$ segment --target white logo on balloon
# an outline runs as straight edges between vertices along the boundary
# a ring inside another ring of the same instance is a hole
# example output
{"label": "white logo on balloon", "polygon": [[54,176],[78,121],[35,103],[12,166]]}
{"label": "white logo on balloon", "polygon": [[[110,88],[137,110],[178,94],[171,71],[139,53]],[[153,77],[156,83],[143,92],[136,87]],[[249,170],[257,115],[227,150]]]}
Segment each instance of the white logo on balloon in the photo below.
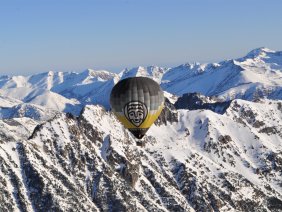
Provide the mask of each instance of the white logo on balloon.
{"label": "white logo on balloon", "polygon": [[144,103],[136,101],[132,101],[134,102],[129,102],[129,103],[125,105],[124,110],[125,115],[128,120],[135,126],[138,127],[143,123],[147,116],[147,112],[148,113],[146,105]]}

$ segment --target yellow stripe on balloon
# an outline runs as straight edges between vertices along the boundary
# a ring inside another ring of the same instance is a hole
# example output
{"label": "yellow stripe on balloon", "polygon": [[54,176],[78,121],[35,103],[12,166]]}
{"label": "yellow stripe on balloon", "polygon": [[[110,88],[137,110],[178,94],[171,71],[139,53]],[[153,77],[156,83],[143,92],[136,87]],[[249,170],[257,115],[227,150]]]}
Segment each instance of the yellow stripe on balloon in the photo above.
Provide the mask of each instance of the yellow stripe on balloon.
{"label": "yellow stripe on balloon", "polygon": [[130,122],[124,115],[121,115],[121,113],[114,112],[120,122],[122,122],[126,129],[127,128],[149,128],[155,121],[159,116],[163,108],[163,105],[161,105],[155,113],[151,113],[149,112],[146,118],[142,124],[138,127],[137,127]]}

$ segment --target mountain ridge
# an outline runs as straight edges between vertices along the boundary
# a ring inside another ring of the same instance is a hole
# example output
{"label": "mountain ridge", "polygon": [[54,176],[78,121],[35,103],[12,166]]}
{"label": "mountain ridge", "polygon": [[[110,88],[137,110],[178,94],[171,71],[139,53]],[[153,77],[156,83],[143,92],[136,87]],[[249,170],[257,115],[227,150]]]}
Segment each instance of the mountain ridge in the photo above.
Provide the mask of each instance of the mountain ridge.
{"label": "mountain ridge", "polygon": [[[163,68],[155,66],[139,67],[124,70],[118,74],[103,70],[96,70],[88,69],[80,73],[70,72],[55,72],[51,71],[26,77],[22,76],[15,76],[11,77],[5,76],[0,77],[0,97],[4,98],[9,97],[28,103],[34,99],[44,99],[44,101],[38,101],[32,102],[38,105],[48,107],[47,102],[52,102],[53,95],[57,95],[57,98],[61,99],[62,104],[59,107],[54,104],[50,104],[51,109],[68,112],[74,110],[74,114],[78,114],[82,107],[87,104],[100,104],[109,109],[109,95],[112,88],[119,80],[129,77],[136,76],[143,76],[150,77],[159,83],[164,90],[176,96],[180,96],[186,93],[198,92],[207,96],[216,96],[222,99],[229,100],[237,98],[252,100],[259,98],[282,99],[282,65],[281,61],[282,55],[280,51],[276,52],[265,48],[258,48],[250,52],[245,56],[241,58],[215,63],[205,64],[195,63],[191,64],[187,63],[173,68]],[[49,97],[50,92],[55,92]]]}
{"label": "mountain ridge", "polygon": [[[112,113],[97,105],[87,105],[78,117],[62,113],[35,128],[31,136],[27,138],[31,131],[21,131],[25,136],[15,131],[13,135],[14,139],[7,137],[11,132],[14,123],[7,121],[0,131],[6,133],[6,139],[0,132],[0,156],[5,165],[0,167],[0,180],[1,198],[5,205],[1,205],[2,209],[34,210],[39,211],[54,210],[63,211],[72,209],[84,211],[116,211],[126,211],[130,210],[147,211],[155,210],[168,211],[244,211],[251,207],[257,211],[278,211],[282,202],[281,172],[282,168],[282,133],[282,112],[281,107],[282,101],[264,100],[255,103],[243,100],[233,100],[226,112],[222,115],[206,110],[176,110],[170,107],[168,113],[177,113],[177,119],[170,119],[167,115],[168,120],[164,122],[161,118],[153,125],[144,138],[141,146],[136,145],[136,139],[120,124]],[[17,191],[18,196],[12,194],[13,190]]]}
{"label": "mountain ridge", "polygon": [[[259,47],[242,58],[211,64],[184,64],[174,68],[166,69],[152,66],[127,69],[118,74],[90,69],[80,73],[49,72],[27,77],[0,77],[0,211],[181,211],[264,211],[282,211],[282,108],[281,69],[282,53]],[[166,98],[164,110],[142,140],[138,140],[121,124],[110,110],[108,99],[111,89],[119,80],[136,75],[150,77],[159,82],[163,89]]]}

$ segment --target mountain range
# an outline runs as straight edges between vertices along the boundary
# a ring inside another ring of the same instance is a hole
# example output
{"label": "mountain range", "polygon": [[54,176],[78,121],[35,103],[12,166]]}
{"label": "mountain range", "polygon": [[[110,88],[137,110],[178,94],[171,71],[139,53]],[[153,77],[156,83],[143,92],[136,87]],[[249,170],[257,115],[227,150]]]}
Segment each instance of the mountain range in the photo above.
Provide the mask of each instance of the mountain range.
{"label": "mountain range", "polygon": [[[208,64],[185,64],[171,68],[163,68],[154,66],[126,69],[118,74],[103,70],[97,71],[89,69],[81,73],[65,72],[51,72],[27,76],[0,76],[0,211],[282,211],[282,52],[259,47],[241,58]],[[110,111],[109,96],[111,89],[119,80],[135,76],[144,76],[152,78],[162,86],[166,98],[165,107],[159,118],[141,141],[135,139],[121,124]]]}
{"label": "mountain range", "polygon": [[173,95],[180,96],[186,93],[197,92],[207,96],[216,96],[222,100],[243,99],[252,101],[256,99],[265,97],[269,99],[282,99],[282,91],[281,87],[282,83],[282,52],[278,51],[276,52],[263,47],[252,51],[244,57],[234,60],[229,60],[218,63],[206,64],[185,64],[172,68],[162,68],[154,66],[144,67],[138,67],[124,70],[118,74],[103,70],[97,71],[89,69],[80,73],[68,72],[50,72],[28,76],[4,76],[0,77],[0,98],[9,98],[14,100],[13,105],[18,104],[33,104],[60,111],[67,112],[71,112],[77,115],[86,104],[98,104],[103,105],[106,109],[110,109],[109,100],[109,95],[112,88],[120,79],[136,76],[144,76],[152,78],[159,83],[164,90]]}

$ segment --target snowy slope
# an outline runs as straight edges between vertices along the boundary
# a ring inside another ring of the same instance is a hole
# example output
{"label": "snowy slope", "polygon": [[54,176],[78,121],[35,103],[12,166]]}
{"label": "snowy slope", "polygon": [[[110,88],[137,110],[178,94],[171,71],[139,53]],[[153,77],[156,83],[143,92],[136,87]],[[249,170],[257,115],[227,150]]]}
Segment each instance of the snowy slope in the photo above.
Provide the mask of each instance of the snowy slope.
{"label": "snowy slope", "polygon": [[81,108],[80,103],[78,100],[74,99],[68,99],[56,93],[49,91],[45,91],[45,92],[33,98],[28,101],[27,102],[31,104],[38,105],[42,106],[48,109],[52,109],[57,111],[70,112],[76,115],[77,115],[80,113],[82,106]]}
{"label": "snowy slope", "polygon": [[27,99],[32,98],[35,96],[39,95],[46,90],[50,90],[53,87],[63,82],[64,78],[65,78],[70,75],[72,75],[72,73],[54,72],[50,71],[48,72],[34,75],[25,77],[26,76],[14,76],[10,77],[8,76],[4,76],[0,78],[0,94],[4,96],[12,97],[16,99],[23,100]]}
{"label": "snowy slope", "polygon": [[117,76],[116,74],[108,72],[109,71],[96,71],[89,69],[85,71],[80,73],[72,73],[71,75],[67,75],[63,82],[58,85],[52,87],[52,91],[60,94],[68,98],[75,98],[79,99],[86,96],[87,94],[88,93],[98,88],[103,84]]}
{"label": "snowy slope", "polygon": [[31,118],[38,121],[45,121],[53,117],[60,111],[67,112],[71,112],[77,115],[81,112],[81,107],[79,102],[75,100],[70,100],[62,96],[55,93],[49,91],[45,91],[45,92],[37,96],[26,103],[22,101],[12,98],[0,96],[0,119],[7,119],[25,117]]}
{"label": "snowy slope", "polygon": [[11,107],[22,103],[22,101],[15,99],[7,97],[0,96],[0,108]]}
{"label": "snowy slope", "polygon": [[19,104],[12,107],[0,107],[0,119],[9,119],[16,118],[27,117],[37,121],[46,121],[52,118],[58,113],[60,113],[56,110],[55,110],[47,108],[37,105],[26,103],[21,103],[23,104]]}
{"label": "snowy slope", "polygon": [[[41,211],[51,210],[108,211],[112,210],[123,211],[232,211],[246,211],[251,208],[255,211],[278,211],[282,203],[281,171],[282,167],[282,121],[282,101],[265,100],[258,102],[251,102],[240,100],[233,100],[225,114],[221,115],[207,110],[183,110],[175,111],[178,115],[177,119],[170,119],[170,114],[165,123],[159,119],[144,138],[142,146],[137,146],[134,138],[117,120],[114,115],[99,106],[86,106],[79,118],[62,114],[35,129],[34,133],[26,132],[28,136],[24,136],[20,139],[5,139],[0,142],[0,156],[5,165],[1,167],[1,189],[0,198],[6,204],[1,204],[2,209],[18,210],[32,208]],[[10,126],[0,129],[0,134]],[[13,191],[17,191],[17,195],[13,195]]]}
{"label": "snowy slope", "polygon": [[21,118],[8,119],[0,120],[0,129],[1,127],[0,134],[0,141],[2,141],[2,143],[13,141],[17,141],[26,139],[30,136],[34,129],[38,124],[38,122],[33,119],[25,117]]}
{"label": "snowy slope", "polygon": [[[119,75],[105,71],[96,71],[89,69],[80,73],[57,72],[59,73],[49,72],[26,77],[22,76],[14,76],[12,77],[4,76],[0,78],[0,98],[4,100],[0,104],[1,107],[11,107],[22,102],[26,103],[30,103],[64,112],[71,112],[76,115],[78,115],[83,105],[88,104],[101,104],[109,108],[109,95],[111,90],[115,83],[119,80]],[[19,100],[16,102],[13,100]]]}
{"label": "snowy slope", "polygon": [[31,103],[65,112],[69,112],[74,111],[74,114],[79,114],[82,105],[90,103],[98,103],[103,104],[104,102],[108,105],[108,98],[101,94],[107,90],[108,94],[113,86],[119,79],[118,75],[105,71],[96,71],[89,69],[81,73],[67,72],[49,72],[25,77],[23,76],[15,76],[11,77],[7,76],[2,76],[0,79],[0,96],[7,98],[13,98],[27,103]]}
{"label": "snowy slope", "polygon": [[184,65],[171,69],[164,74],[162,80],[162,84],[163,89],[171,93],[179,95],[191,92],[198,92],[210,96],[218,96],[224,99],[231,99],[240,98],[248,100],[252,100],[261,97],[266,97],[274,99],[282,99],[282,68],[281,70],[282,53],[273,51],[265,48],[261,48],[252,51],[244,57],[239,59],[226,61],[216,64],[210,64],[202,65],[198,64],[192,65]]}
{"label": "snowy slope", "polygon": [[149,77],[153,79],[157,82],[160,83],[164,73],[167,71],[167,68],[163,68],[155,66],[151,66],[145,67],[144,67],[141,66],[130,69],[126,69],[122,71],[119,75],[122,78],[120,79],[124,79],[126,78],[138,76]]}

